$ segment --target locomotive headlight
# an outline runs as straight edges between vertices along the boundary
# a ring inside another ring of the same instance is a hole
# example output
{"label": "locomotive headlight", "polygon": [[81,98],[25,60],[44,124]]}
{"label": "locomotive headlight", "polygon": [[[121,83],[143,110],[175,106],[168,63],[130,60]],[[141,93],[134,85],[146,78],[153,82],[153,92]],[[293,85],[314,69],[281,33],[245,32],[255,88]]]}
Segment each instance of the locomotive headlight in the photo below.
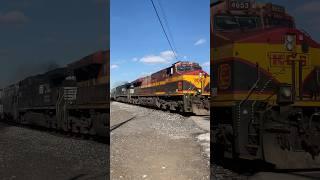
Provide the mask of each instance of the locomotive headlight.
{"label": "locomotive headlight", "polygon": [[294,35],[287,35],[286,38],[287,42],[292,43],[294,42]]}
{"label": "locomotive headlight", "polygon": [[201,89],[197,89],[197,94],[200,95],[201,93]]}
{"label": "locomotive headlight", "polygon": [[294,46],[292,45],[294,44],[289,43],[285,45],[287,46],[286,47],[288,51],[292,51]]}
{"label": "locomotive headlight", "polygon": [[290,98],[292,94],[292,92],[290,88],[282,88],[280,94],[281,92],[281,96],[285,98]]}
{"label": "locomotive headlight", "polygon": [[285,38],[285,46],[288,51],[292,51],[294,49],[295,41],[295,37],[296,39],[295,35],[286,35]]}
{"label": "locomotive headlight", "polygon": [[247,115],[248,114],[248,110],[246,109],[245,109],[241,112],[245,115]]}
{"label": "locomotive headlight", "polygon": [[292,86],[289,84],[280,84],[277,95],[277,103],[281,105],[291,104],[294,103],[294,94]]}

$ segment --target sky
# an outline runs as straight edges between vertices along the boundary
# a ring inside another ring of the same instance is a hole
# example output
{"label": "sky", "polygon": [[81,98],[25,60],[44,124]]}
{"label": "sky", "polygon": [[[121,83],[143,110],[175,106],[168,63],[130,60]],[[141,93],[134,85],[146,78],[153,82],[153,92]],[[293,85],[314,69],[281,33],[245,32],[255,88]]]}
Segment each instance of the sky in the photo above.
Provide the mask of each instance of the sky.
{"label": "sky", "polygon": [[256,2],[261,2],[266,3],[270,2],[275,4],[284,6],[289,14],[294,17],[296,22],[296,26],[298,29],[302,29],[312,36],[315,41],[320,42],[320,17],[319,19],[320,13],[320,1],[318,0],[256,0]]}
{"label": "sky", "polygon": [[0,7],[0,88],[23,79],[27,76],[34,75],[44,72],[55,67],[62,66],[95,52],[99,50],[106,50],[109,46],[109,5],[108,0],[34,0],[1,0]]}
{"label": "sky", "polygon": [[133,1],[125,0],[111,0],[111,12],[110,16],[111,26],[111,38],[110,40],[111,46],[110,50],[111,88],[116,86],[126,81],[130,82],[140,77],[153,73],[170,66],[175,62],[179,60],[184,60],[197,62],[203,67],[205,71],[209,73],[210,49],[210,26],[209,13],[210,0],[204,0],[199,1],[195,0],[153,0],[156,7],[165,26],[169,36],[174,45],[178,59],[176,59],[165,37],[152,5],[151,0],[137,0]]}

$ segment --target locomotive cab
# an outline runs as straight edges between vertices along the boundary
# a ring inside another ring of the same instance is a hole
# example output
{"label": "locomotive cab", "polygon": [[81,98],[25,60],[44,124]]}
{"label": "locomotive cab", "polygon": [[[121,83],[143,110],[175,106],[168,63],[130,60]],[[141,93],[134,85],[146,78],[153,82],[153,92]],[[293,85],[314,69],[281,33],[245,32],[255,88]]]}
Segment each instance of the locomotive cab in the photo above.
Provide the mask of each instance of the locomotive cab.
{"label": "locomotive cab", "polygon": [[270,3],[264,4],[259,4],[252,0],[246,0],[242,1],[234,0],[226,0],[224,1],[219,1],[213,5],[212,13],[214,14],[213,20],[214,31],[222,32],[239,31],[258,30],[270,28],[280,27],[295,28],[294,18],[287,14],[285,8],[282,6]]}

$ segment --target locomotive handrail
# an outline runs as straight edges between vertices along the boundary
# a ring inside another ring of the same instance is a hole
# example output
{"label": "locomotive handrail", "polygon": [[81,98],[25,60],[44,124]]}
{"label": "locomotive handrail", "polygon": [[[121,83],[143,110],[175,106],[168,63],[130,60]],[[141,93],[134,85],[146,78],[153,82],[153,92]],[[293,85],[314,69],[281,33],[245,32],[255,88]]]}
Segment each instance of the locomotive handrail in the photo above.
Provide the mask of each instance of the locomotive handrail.
{"label": "locomotive handrail", "polygon": [[[65,115],[60,115],[61,111],[60,113],[60,105],[64,97],[64,94],[62,90],[60,89],[58,92],[58,99],[56,105],[56,113],[57,121],[59,121],[63,118],[65,117],[61,117]],[[61,94],[62,92],[62,96]],[[64,108],[63,110],[65,110]]]}
{"label": "locomotive handrail", "polygon": [[317,70],[316,68],[316,82],[319,87],[320,85],[320,68],[319,66]]}
{"label": "locomotive handrail", "polygon": [[311,35],[305,30],[301,28],[300,30],[307,36],[310,38],[311,38]]}
{"label": "locomotive handrail", "polygon": [[250,89],[246,98],[242,100],[239,104],[240,105],[242,104],[249,99],[249,98],[252,94],[253,92],[260,80],[260,74],[259,65],[257,62],[256,66],[257,70],[257,79]]}
{"label": "locomotive handrail", "polygon": [[257,73],[257,79],[256,81],[250,89],[248,94],[246,98],[241,101],[240,102],[238,106],[238,112],[237,127],[240,127],[241,115],[241,105],[246,101],[247,101],[252,94],[254,90],[257,86],[258,82],[259,84],[260,78],[260,74],[259,65],[260,64],[256,63]]}

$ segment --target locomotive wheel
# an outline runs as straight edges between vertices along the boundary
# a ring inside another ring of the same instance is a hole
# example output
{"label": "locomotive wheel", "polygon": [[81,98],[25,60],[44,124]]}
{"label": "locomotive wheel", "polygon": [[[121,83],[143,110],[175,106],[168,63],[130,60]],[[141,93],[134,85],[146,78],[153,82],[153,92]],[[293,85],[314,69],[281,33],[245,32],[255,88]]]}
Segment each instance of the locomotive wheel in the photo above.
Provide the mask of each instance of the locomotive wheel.
{"label": "locomotive wheel", "polygon": [[89,124],[92,124],[88,122],[90,121],[90,118],[81,117],[80,120],[81,121],[80,132],[82,134],[88,134],[89,132],[88,128]]}
{"label": "locomotive wheel", "polygon": [[25,118],[25,114],[22,114],[19,119],[19,122],[17,123],[22,124],[26,124],[27,123]]}
{"label": "locomotive wheel", "polygon": [[217,143],[213,143],[213,160],[216,164],[220,165],[222,164],[224,159],[225,159],[224,155],[224,151],[225,151],[224,145]]}
{"label": "locomotive wheel", "polygon": [[79,119],[75,117],[69,117],[71,122],[71,131],[74,133],[80,133],[79,123]]}
{"label": "locomotive wheel", "polygon": [[99,135],[102,136],[107,136],[108,130],[106,126],[106,122],[108,118],[107,117],[107,113],[99,113],[98,112],[97,117],[93,122],[92,128],[91,129],[94,133]]}

